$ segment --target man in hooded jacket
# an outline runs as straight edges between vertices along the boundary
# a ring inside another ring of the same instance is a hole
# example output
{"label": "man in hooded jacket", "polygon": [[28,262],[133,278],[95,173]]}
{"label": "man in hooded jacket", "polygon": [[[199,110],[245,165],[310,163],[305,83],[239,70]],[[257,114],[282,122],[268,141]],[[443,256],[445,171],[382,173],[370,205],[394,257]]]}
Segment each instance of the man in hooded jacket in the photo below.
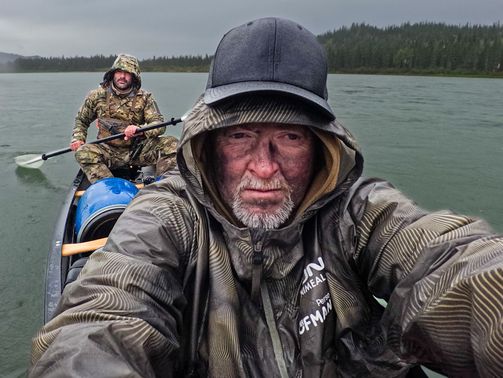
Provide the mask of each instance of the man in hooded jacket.
{"label": "man in hooded jacket", "polygon": [[[452,377],[503,376],[503,241],[484,221],[446,211],[432,213],[422,210],[385,180],[362,178],[363,158],[351,134],[335,118],[326,97],[326,62],[323,49],[309,31],[289,20],[266,17],[228,31],[218,46],[210,72],[207,88],[186,118],[177,156],[180,176],[169,177],[142,190],[118,221],[103,249],[92,254],[77,281],[66,287],[56,315],[33,339],[31,376],[126,376],[131,377],[194,376],[229,377],[410,377],[420,363]],[[388,301],[384,308],[376,298]]]}
{"label": "man in hooded jacket", "polygon": [[[155,174],[159,176],[171,170],[176,164],[175,156],[177,140],[173,136],[160,137],[165,131],[165,127],[158,128],[142,132],[140,128],[163,122],[163,118],[152,94],[142,89],[139,63],[136,57],[126,54],[119,54],[110,69],[104,75],[103,81],[97,89],[90,91],[77,114],[70,144],[70,148],[76,152],[75,157],[91,184],[100,179],[113,176],[111,169],[130,166],[144,166],[155,165]],[[95,119],[98,130],[98,138],[103,138],[114,134],[125,133],[123,141],[118,139],[100,144],[85,144],[89,126]]]}

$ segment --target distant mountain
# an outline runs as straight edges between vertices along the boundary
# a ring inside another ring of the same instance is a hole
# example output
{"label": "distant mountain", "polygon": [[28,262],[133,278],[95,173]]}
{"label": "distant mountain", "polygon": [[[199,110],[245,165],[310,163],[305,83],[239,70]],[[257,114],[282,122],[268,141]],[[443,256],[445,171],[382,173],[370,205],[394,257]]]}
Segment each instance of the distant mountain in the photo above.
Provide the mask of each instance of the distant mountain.
{"label": "distant mountain", "polygon": [[22,55],[0,52],[0,64],[4,64],[9,63],[14,61],[18,58],[23,57]]}

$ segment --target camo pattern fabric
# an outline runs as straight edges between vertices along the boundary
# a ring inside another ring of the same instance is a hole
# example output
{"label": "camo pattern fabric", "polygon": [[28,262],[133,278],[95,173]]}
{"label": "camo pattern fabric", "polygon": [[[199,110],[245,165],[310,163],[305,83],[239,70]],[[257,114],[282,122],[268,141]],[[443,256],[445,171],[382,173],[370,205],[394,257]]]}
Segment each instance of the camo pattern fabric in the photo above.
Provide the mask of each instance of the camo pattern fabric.
{"label": "camo pattern fabric", "polygon": [[[163,118],[160,112],[156,102],[151,93],[141,89],[132,92],[125,96],[119,96],[113,91],[111,87],[105,87],[100,87],[91,91],[85,99],[76,116],[74,129],[72,135],[72,140],[86,141],[89,125],[98,118],[113,118],[117,120],[126,121],[130,124],[135,125],[140,127],[163,122]],[[148,138],[159,136],[165,132],[165,126],[157,129],[146,131],[144,135]],[[109,98],[107,102],[107,95]]]}
{"label": "camo pattern fabric", "polygon": [[119,54],[115,60],[111,68],[105,75],[112,73],[117,70],[121,70],[130,73],[134,75],[138,81],[141,87],[141,79],[140,72],[141,74],[139,63],[136,57],[128,54]]}
{"label": "camo pattern fabric", "polygon": [[[140,128],[163,122],[163,117],[152,94],[140,88],[141,82],[139,65],[136,58],[122,53],[117,58],[112,67],[104,76],[104,80],[98,88],[89,92],[85,99],[76,116],[72,137],[72,141],[78,140],[86,142],[89,125],[95,121],[98,128],[98,138],[103,138],[115,134],[123,132],[128,125],[135,125]],[[159,176],[175,166],[176,141],[174,137],[159,138],[165,131],[167,127],[161,127],[144,132],[139,138],[144,138],[139,142],[135,139],[126,140],[122,139],[116,139],[100,145],[82,145],[75,155],[78,162],[90,181],[94,182],[99,179],[113,176],[110,169],[131,165],[145,166],[150,165],[156,165],[156,171]],[[130,92],[125,94],[120,94],[115,92],[111,83],[114,72],[119,69],[131,73],[136,80]]]}
{"label": "camo pattern fabric", "polygon": [[113,177],[111,169],[130,166],[144,166],[155,165],[156,169],[156,177],[165,174],[176,166],[176,160],[175,156],[177,143],[177,139],[171,136],[162,136],[157,138],[150,138],[142,140],[138,146],[134,149],[113,147],[106,144],[86,144],[80,147],[76,153],[76,158],[90,182],[93,183],[103,178],[109,177]]}
{"label": "camo pattern fabric", "polygon": [[[98,133],[97,138],[102,139],[111,136],[111,135],[123,133],[128,126],[130,122],[118,120],[111,118],[99,118],[95,121],[98,128]],[[111,140],[106,143],[112,146],[131,146],[133,142],[133,139],[125,140],[123,137],[118,139]]]}

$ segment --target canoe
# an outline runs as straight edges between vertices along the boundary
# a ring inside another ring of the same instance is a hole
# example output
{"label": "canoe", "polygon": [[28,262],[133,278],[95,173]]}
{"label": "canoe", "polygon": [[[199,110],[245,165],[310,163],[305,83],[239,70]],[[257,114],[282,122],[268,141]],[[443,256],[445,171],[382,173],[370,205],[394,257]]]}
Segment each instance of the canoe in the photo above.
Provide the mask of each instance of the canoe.
{"label": "canoe", "polygon": [[146,167],[142,169],[135,168],[115,170],[113,178],[102,179],[91,185],[83,173],[79,170],[68,191],[55,224],[53,236],[48,255],[46,275],[44,310],[44,322],[49,321],[53,316],[65,286],[76,279],[90,254],[105,244],[107,238],[115,223],[129,202],[151,177],[152,167]]}

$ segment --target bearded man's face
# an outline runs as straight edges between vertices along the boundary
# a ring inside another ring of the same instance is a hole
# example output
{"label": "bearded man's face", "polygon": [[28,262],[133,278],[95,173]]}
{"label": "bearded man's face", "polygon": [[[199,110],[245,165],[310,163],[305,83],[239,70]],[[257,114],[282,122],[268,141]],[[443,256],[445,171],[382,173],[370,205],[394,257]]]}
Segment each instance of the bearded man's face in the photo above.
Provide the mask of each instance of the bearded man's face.
{"label": "bearded man's face", "polygon": [[113,78],[113,82],[115,87],[122,90],[125,90],[131,87],[133,78],[131,73],[124,71],[120,70],[116,70],[114,73]]}
{"label": "bearded man's face", "polygon": [[218,188],[224,201],[232,210],[237,219],[248,227],[269,229],[278,228],[287,221],[302,201],[312,179],[314,168],[314,136],[307,127],[297,125],[267,124],[256,123],[247,125],[230,127],[216,131],[215,142]]}

